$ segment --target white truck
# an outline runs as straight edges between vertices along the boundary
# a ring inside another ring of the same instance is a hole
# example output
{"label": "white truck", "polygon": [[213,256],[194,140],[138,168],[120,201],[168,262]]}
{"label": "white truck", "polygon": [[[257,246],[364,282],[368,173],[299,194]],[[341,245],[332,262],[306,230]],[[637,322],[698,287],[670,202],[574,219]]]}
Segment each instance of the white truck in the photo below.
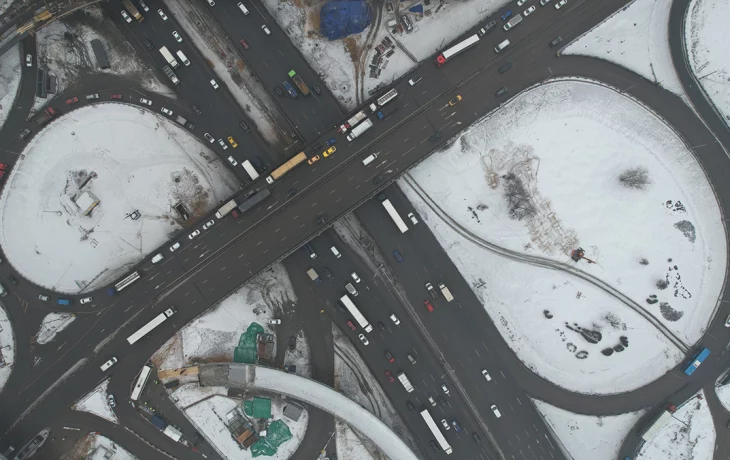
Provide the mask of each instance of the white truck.
{"label": "white truck", "polygon": [[438,286],[447,302],[450,302],[454,300],[454,298],[450,292],[447,286],[443,283],[439,283],[439,285]]}
{"label": "white truck", "polygon": [[506,31],[510,30],[510,29],[518,24],[522,21],[522,15],[518,14],[512,18],[505,24],[504,23],[503,29]]}
{"label": "white truck", "polygon": [[410,393],[414,391],[414,387],[413,386],[405,374],[406,373],[400,372],[397,376],[399,380],[407,392]]}
{"label": "white truck", "polygon": [[344,124],[339,127],[339,131],[344,134],[347,130],[352,128],[358,124],[361,121],[367,117],[367,116],[364,110],[360,111],[347,120],[345,124]]}
{"label": "white truck", "polygon": [[373,126],[373,123],[369,118],[362,123],[356,126],[347,136],[347,141],[351,141],[358,137]]}
{"label": "white truck", "polygon": [[175,68],[179,67],[179,63],[177,61],[165,46],[164,46],[159,49],[159,50],[168,64],[173,68]]}

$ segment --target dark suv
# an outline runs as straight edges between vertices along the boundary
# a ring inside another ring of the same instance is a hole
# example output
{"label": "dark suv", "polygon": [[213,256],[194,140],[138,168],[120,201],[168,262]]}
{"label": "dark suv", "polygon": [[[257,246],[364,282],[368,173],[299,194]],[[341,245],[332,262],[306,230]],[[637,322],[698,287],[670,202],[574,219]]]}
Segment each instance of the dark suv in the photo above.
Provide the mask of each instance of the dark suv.
{"label": "dark suv", "polygon": [[504,65],[500,66],[498,70],[500,74],[503,74],[510,70],[512,67],[512,63],[510,62],[506,62]]}
{"label": "dark suv", "polygon": [[500,97],[508,92],[508,90],[506,87],[502,87],[497,91],[495,92],[495,96],[498,97]]}

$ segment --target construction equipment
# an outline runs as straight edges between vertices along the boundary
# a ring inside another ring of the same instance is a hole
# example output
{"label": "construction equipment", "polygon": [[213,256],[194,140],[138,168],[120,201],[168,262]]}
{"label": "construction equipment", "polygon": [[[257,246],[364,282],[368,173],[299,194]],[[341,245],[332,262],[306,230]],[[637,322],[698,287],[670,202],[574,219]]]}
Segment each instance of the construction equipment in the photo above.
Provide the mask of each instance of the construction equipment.
{"label": "construction equipment", "polygon": [[576,249],[571,251],[571,259],[576,262],[578,262],[582,259],[587,261],[590,264],[595,264],[596,262],[592,260],[585,257],[585,252],[582,248],[578,248]]}

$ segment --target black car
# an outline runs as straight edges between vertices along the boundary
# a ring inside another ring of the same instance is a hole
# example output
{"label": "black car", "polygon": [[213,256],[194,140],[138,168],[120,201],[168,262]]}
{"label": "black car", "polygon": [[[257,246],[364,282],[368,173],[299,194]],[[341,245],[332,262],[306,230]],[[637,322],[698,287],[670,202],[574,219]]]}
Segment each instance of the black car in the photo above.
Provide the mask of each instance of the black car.
{"label": "black car", "polygon": [[508,92],[508,90],[506,87],[502,87],[497,91],[495,92],[495,96],[498,97],[500,97]]}
{"label": "black car", "polygon": [[562,37],[560,36],[558,36],[550,42],[550,46],[553,47],[554,47],[560,43],[561,41],[562,43]]}
{"label": "black car", "polygon": [[486,24],[483,29],[484,30],[484,34],[488,33],[492,30],[493,30],[497,23],[496,19]]}
{"label": "black car", "polygon": [[430,444],[433,450],[439,452],[441,451],[439,447],[435,441],[436,440],[432,440],[431,439]]}
{"label": "black car", "polygon": [[22,140],[23,140],[30,134],[31,130],[27,128],[26,127],[19,135],[19,139]]}
{"label": "black car", "polygon": [[434,142],[438,141],[441,137],[441,133],[438,131],[437,131],[429,137],[429,141]]}
{"label": "black car", "polygon": [[297,340],[296,336],[291,336],[289,340],[289,349],[292,350],[292,351],[296,349],[296,346]]}
{"label": "black car", "polygon": [[504,65],[500,66],[498,70],[500,74],[503,74],[510,70],[512,67],[512,63],[510,62],[506,62]]}
{"label": "black car", "polygon": [[384,331],[386,330],[386,328],[385,324],[380,321],[378,321],[377,324],[380,329]]}
{"label": "black car", "polygon": [[437,399],[438,404],[441,406],[446,406],[446,403],[442,396],[438,395],[436,399]]}
{"label": "black car", "polygon": [[321,216],[320,214],[316,220],[316,222],[318,225],[322,225],[326,222],[327,216],[323,214]]}
{"label": "black car", "polygon": [[412,401],[406,401],[407,408],[411,411],[413,411],[415,410],[415,406],[410,402]]}
{"label": "black car", "polygon": [[480,443],[481,441],[481,440],[480,436],[476,433],[472,433],[472,436],[474,440],[476,443]]}
{"label": "black car", "polygon": [[13,285],[17,285],[18,284],[18,280],[13,275],[9,275],[8,278]]}
{"label": "black car", "polygon": [[287,198],[291,198],[292,197],[297,193],[297,189],[295,188],[291,188],[287,193]]}
{"label": "black car", "polygon": [[278,96],[283,96],[283,92],[281,88],[277,86],[273,88],[275,89],[274,90]]}
{"label": "black car", "polygon": [[378,175],[374,177],[373,182],[376,185],[380,184],[384,179],[382,175]]}
{"label": "black car", "polygon": [[323,267],[323,272],[327,280],[332,281],[334,280],[334,277],[331,272],[327,267]]}
{"label": "black car", "polygon": [[346,311],[343,305],[340,301],[341,300],[337,300],[336,303],[337,306],[340,312],[345,313]]}
{"label": "black car", "polygon": [[192,107],[194,111],[198,116],[202,116],[203,112],[202,111],[197,105],[193,105]]}
{"label": "black car", "polygon": [[313,85],[313,91],[318,95],[322,94],[321,93],[321,90],[319,86],[317,85]]}
{"label": "black car", "polygon": [[192,122],[187,122],[185,126],[191,131],[194,131],[196,127]]}
{"label": "black car", "polygon": [[256,156],[256,157],[251,158],[251,161],[254,166],[257,170],[258,171],[262,173],[266,171],[267,170],[267,166],[261,161],[260,157]]}
{"label": "black car", "polygon": [[145,47],[149,50],[153,50],[154,48],[153,44],[147,39],[145,38],[143,42],[144,42]]}
{"label": "black car", "polygon": [[250,128],[248,126],[244,121],[240,121],[239,124],[239,125],[246,133],[250,132]]}

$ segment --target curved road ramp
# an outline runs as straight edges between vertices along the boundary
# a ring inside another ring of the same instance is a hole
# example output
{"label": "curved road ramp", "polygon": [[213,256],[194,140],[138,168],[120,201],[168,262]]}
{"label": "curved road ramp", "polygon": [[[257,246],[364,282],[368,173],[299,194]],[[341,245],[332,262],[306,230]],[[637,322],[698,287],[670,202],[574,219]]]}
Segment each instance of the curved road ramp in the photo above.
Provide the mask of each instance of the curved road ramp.
{"label": "curved road ramp", "polygon": [[318,408],[331,413],[366,435],[390,458],[396,460],[417,460],[416,456],[396,434],[376,417],[356,403],[328,386],[309,379],[269,368],[237,363],[217,364],[202,364],[198,366],[200,386],[221,386],[248,391],[259,389],[289,396],[306,402]]}

